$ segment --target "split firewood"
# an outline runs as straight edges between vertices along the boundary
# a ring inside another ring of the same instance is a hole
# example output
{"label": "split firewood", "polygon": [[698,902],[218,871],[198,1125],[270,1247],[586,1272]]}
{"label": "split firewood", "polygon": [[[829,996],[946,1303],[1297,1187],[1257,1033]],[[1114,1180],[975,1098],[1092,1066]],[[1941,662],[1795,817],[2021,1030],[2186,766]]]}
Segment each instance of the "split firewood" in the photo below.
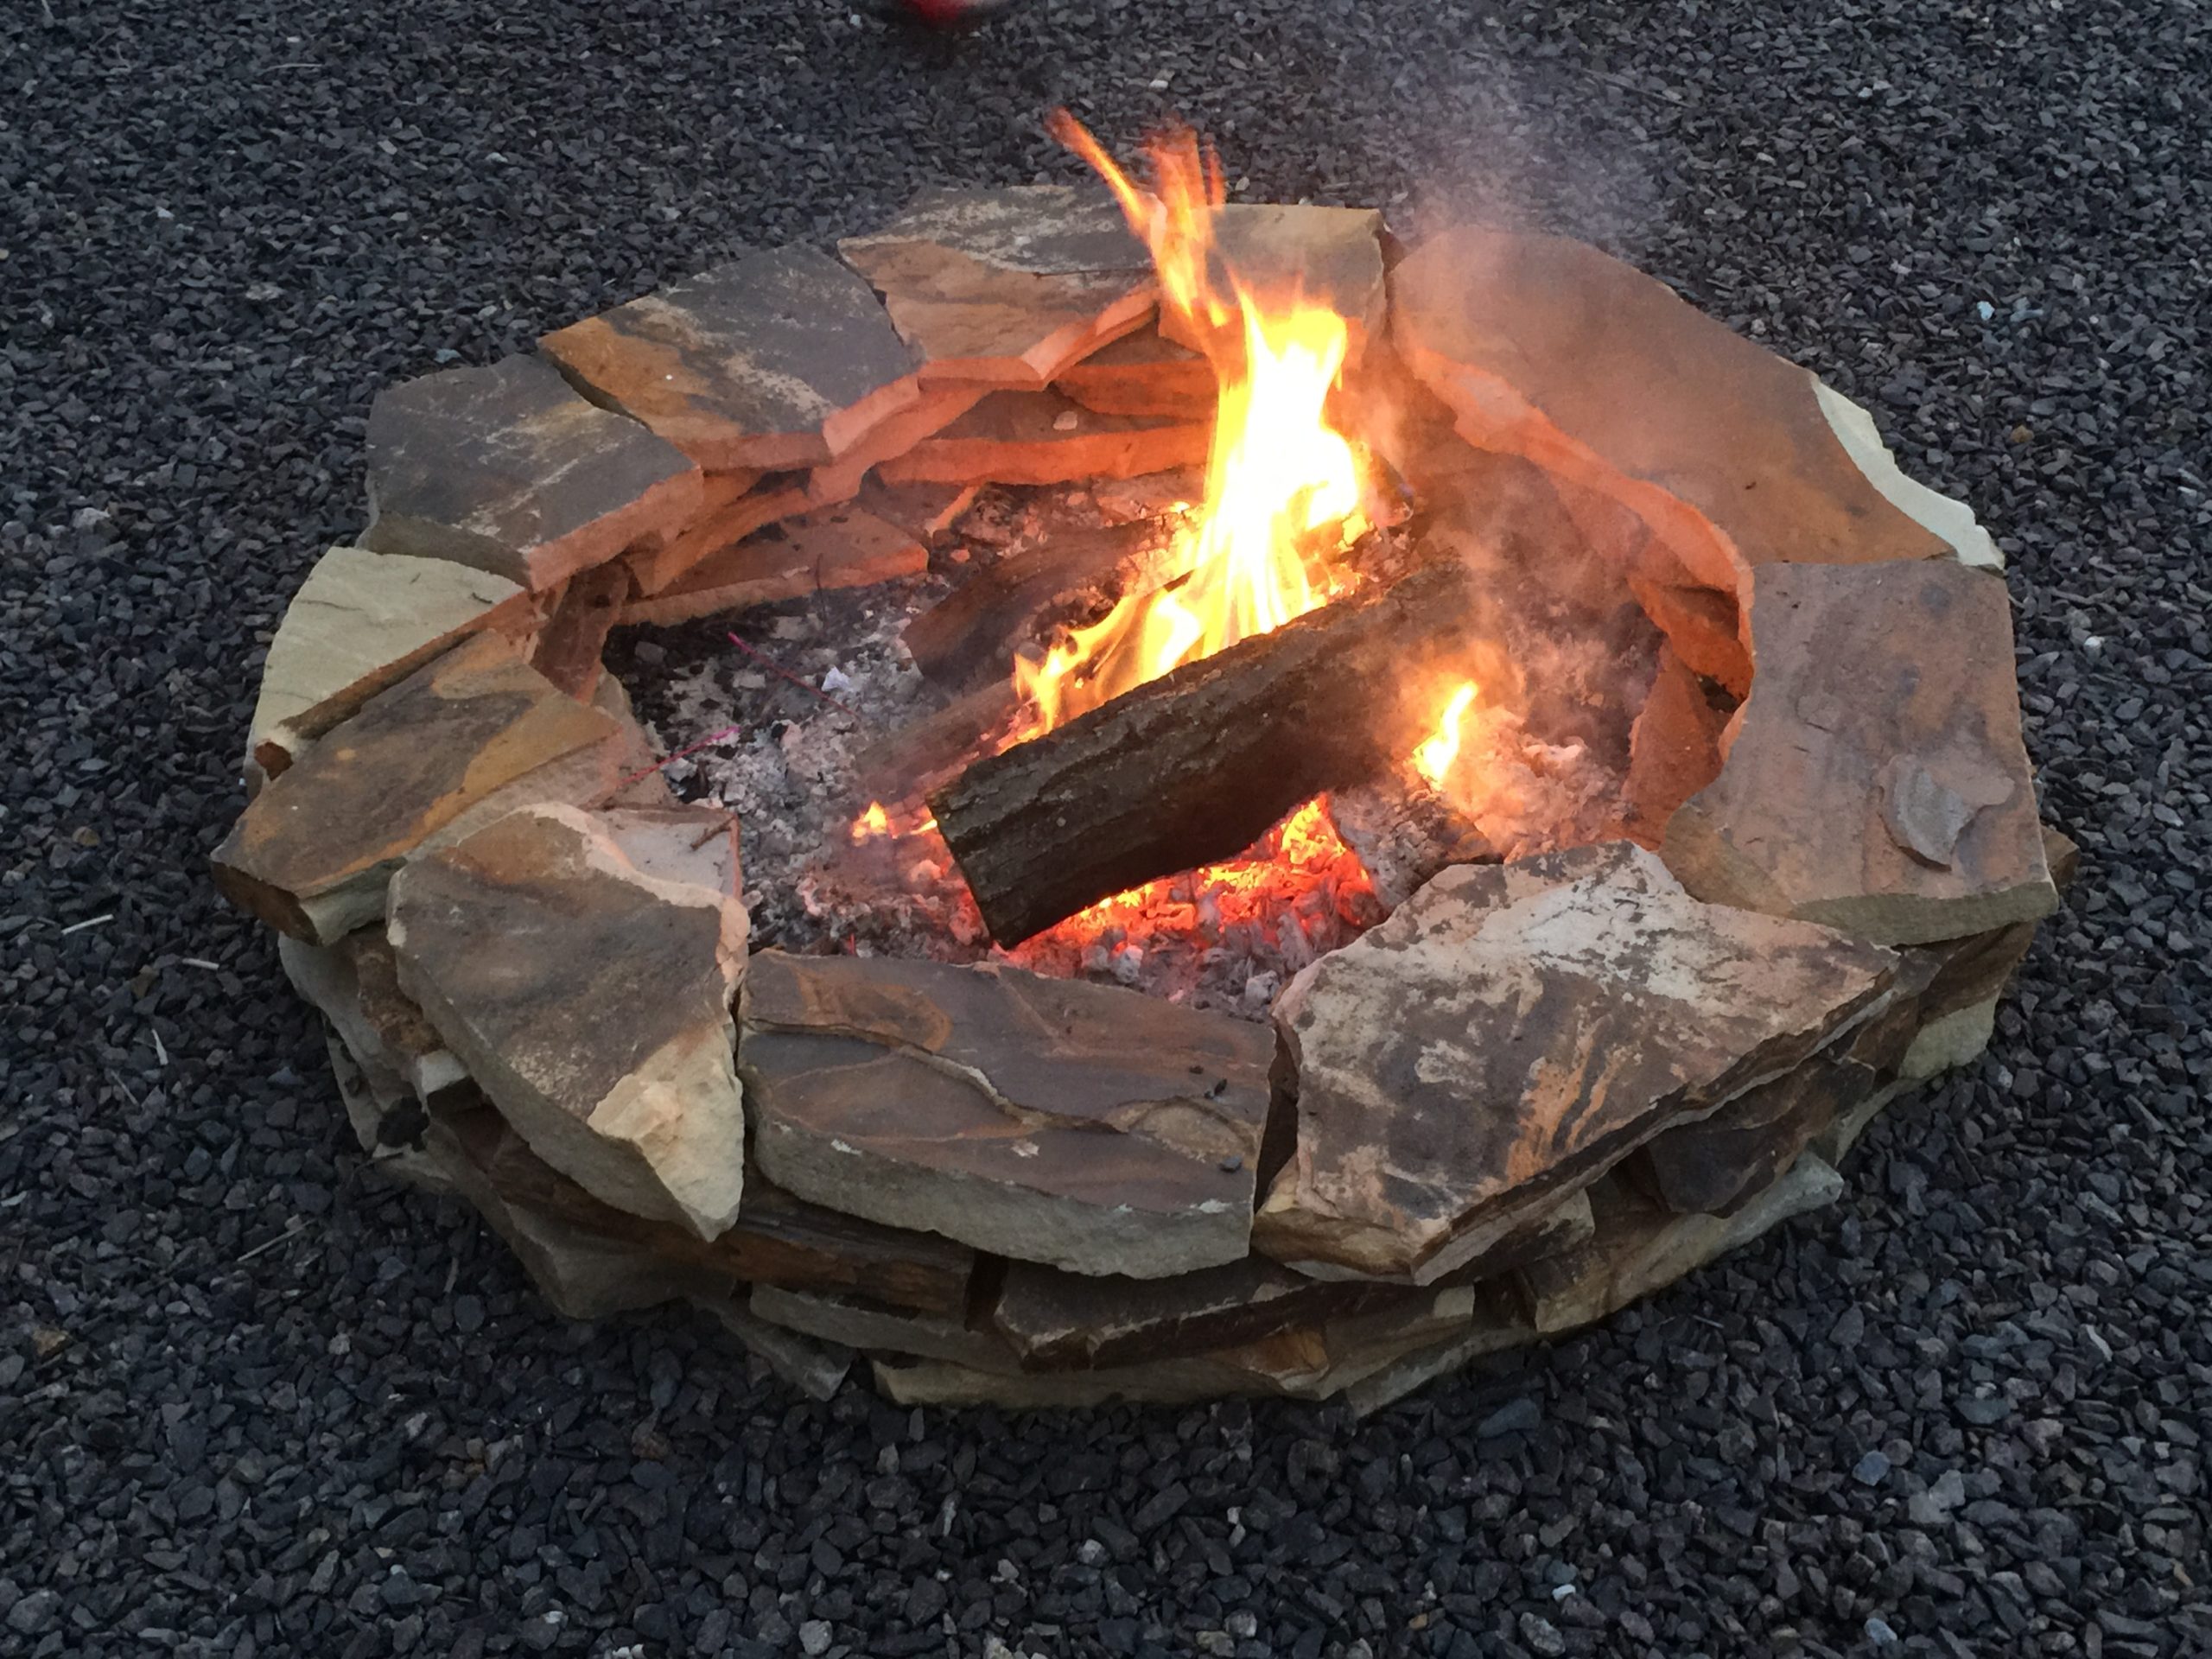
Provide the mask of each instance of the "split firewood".
{"label": "split firewood", "polygon": [[1147,591],[1174,575],[1170,551],[1173,519],[1153,519],[1099,530],[1064,532],[1003,557],[978,572],[948,597],[910,622],[901,636],[918,668],[927,679],[963,691],[1009,676],[1018,650],[1042,636],[1054,623],[1102,610],[1125,594]]}
{"label": "split firewood", "polygon": [[1243,849],[1287,810],[1321,791],[1355,784],[1411,752],[1433,715],[1433,691],[1469,645],[1475,597],[1462,567],[1453,563],[1421,569],[1376,596],[1340,601],[1134,690],[1044,735],[978,762],[928,800],[995,939],[1009,946],[1099,899],[1157,877],[1221,860]]}
{"label": "split firewood", "polygon": [[1368,780],[1332,792],[1328,803],[1329,817],[1340,838],[1357,854],[1382,904],[1393,910],[1437,874],[1453,864],[1499,862],[1499,855],[1478,826],[1408,765],[1402,764],[1383,770]]}

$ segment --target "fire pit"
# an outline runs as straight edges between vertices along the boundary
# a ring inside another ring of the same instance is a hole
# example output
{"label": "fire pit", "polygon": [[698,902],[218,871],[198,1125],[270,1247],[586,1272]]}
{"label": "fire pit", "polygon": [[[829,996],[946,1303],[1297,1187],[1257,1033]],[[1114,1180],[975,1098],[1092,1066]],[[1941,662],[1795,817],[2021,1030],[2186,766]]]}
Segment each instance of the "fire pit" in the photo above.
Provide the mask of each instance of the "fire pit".
{"label": "fire pit", "polygon": [[1147,188],[1064,122],[1109,187],[942,193],[830,252],[757,252],[547,336],[539,354],[433,374],[383,393],[369,422],[370,524],[315,566],[271,644],[249,746],[250,804],[214,859],[224,890],[277,930],[287,973],[329,1020],[331,1057],[362,1145],[393,1173],[472,1201],[572,1318],[688,1299],[800,1385],[826,1394],[861,1350],[894,1400],[1047,1404],[1266,1392],[1376,1405],[1475,1357],[1592,1321],[1839,1192],[1841,1154],[1897,1091],[1980,1052],[2000,989],[2071,868],[2072,849],[2037,824],[1997,552],[1968,510],[1904,478],[1857,406],[1594,248],[1549,237],[1464,227],[1403,248],[1369,211],[1224,204],[1218,169],[1187,135],[1156,145]]}

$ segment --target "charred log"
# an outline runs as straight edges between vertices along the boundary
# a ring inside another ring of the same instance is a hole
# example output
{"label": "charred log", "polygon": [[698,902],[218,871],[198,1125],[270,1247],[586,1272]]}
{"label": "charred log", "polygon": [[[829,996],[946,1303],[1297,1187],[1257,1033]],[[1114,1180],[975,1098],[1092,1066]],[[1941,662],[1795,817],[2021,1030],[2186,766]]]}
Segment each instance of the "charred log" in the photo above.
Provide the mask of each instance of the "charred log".
{"label": "charred log", "polygon": [[981,761],[928,799],[995,939],[1009,946],[1101,899],[1160,876],[1228,857],[1247,847],[1285,812],[1320,791],[1357,783],[1408,753],[1424,734],[1436,683],[1469,641],[1474,594],[1459,565],[1422,569],[1375,597],[1338,602],[1132,690],[1041,737]]}
{"label": "charred log", "polygon": [[1357,854],[1383,905],[1393,910],[1440,871],[1453,864],[1499,861],[1499,855],[1478,825],[1407,764],[1380,769],[1370,779],[1332,791],[1328,804],[1330,820],[1342,839]]}

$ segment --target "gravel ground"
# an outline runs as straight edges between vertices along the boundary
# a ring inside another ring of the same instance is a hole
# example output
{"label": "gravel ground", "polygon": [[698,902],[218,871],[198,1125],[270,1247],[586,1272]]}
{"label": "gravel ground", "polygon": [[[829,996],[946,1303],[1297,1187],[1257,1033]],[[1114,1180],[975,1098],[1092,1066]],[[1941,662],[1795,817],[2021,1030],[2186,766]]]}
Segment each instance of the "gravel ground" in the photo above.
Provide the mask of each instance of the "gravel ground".
{"label": "gravel ground", "polygon": [[[16,0],[0,13],[0,1654],[871,1655],[2188,1654],[2207,1653],[2205,1402],[2212,1388],[2208,877],[2207,285],[2212,264],[2212,11],[2196,0],[1621,0],[1477,7],[1446,0],[1046,0],[958,48],[914,42],[816,0]],[[2013,560],[2030,728],[2050,814],[2086,847],[2085,879],[2038,945],[1985,1064],[1894,1114],[1859,1154],[1847,1203],[1514,1371],[1442,1385],[1370,1421],[1281,1406],[1032,1418],[891,1411],[859,1389],[814,1407],[674,1320],[575,1329],[550,1316],[474,1218],[365,1177],[307,1017],[281,986],[270,940],[216,902],[203,861],[238,803],[233,767],[261,645],[314,554],[359,524],[362,421],[377,386],[449,360],[477,362],[736,247],[861,227],[928,178],[999,182],[1071,174],[1038,126],[1061,99],[1122,143],[1173,105],[1218,137],[1245,194],[1382,203],[1403,223],[1470,207],[1594,235],[1868,403],[1918,474],[1977,503]]]}

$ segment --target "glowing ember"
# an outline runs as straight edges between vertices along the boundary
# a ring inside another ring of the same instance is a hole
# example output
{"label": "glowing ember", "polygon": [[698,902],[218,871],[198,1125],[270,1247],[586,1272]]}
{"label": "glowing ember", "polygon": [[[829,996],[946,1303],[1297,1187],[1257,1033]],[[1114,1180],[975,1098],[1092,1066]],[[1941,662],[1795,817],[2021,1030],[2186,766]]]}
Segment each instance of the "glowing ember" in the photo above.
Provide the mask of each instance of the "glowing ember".
{"label": "glowing ember", "polygon": [[1115,935],[1142,948],[1148,936],[1167,932],[1218,939],[1246,926],[1276,932],[1287,925],[1314,931],[1313,923],[1298,920],[1301,902],[1326,890],[1333,916],[1318,920],[1357,931],[1378,918],[1381,912],[1371,883],[1356,855],[1337,835],[1322,796],[1303,804],[1242,854],[1228,861],[1147,884],[1100,901],[1024,943],[1015,959]]}
{"label": "glowing ember", "polygon": [[1096,626],[1077,631],[1039,661],[1018,662],[1015,682],[1033,715],[1017,738],[1032,738],[1122,693],[1313,610],[1333,595],[1333,584],[1307,563],[1323,532],[1352,517],[1360,504],[1360,473],[1351,444],[1326,423],[1323,407],[1346,358],[1350,328],[1342,315],[1298,298],[1262,301],[1230,274],[1226,297],[1215,287],[1211,268],[1213,214],[1224,198],[1217,164],[1185,130],[1151,146],[1156,194],[1140,192],[1085,130],[1062,111],[1053,130],[1096,168],[1114,190],[1134,231],[1147,241],[1160,279],[1163,304],[1189,321],[1207,343],[1220,391],[1204,504],[1175,555],[1190,574],[1175,587],[1125,599]]}
{"label": "glowing ember", "polygon": [[1460,753],[1464,721],[1478,690],[1473,681],[1462,683],[1452,696],[1440,719],[1436,733],[1417,747],[1413,757],[1414,766],[1432,785],[1442,785]]}

